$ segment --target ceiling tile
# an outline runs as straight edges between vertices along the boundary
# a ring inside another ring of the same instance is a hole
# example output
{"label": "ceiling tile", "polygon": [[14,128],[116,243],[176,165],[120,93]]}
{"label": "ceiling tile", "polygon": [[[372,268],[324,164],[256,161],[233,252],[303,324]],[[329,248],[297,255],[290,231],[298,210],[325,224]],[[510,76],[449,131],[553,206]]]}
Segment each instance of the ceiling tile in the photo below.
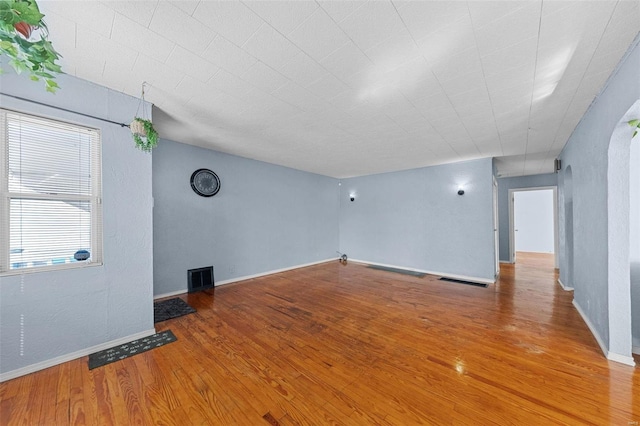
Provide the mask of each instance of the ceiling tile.
{"label": "ceiling tile", "polygon": [[279,72],[274,70],[270,67],[262,62],[258,61],[249,69],[240,75],[241,78],[256,87],[268,93],[270,93],[288,83],[290,80]]}
{"label": "ceiling tile", "polygon": [[304,53],[300,51],[280,68],[279,71],[283,74],[302,86],[305,87],[329,73],[317,62]]}
{"label": "ceiling tile", "polygon": [[427,63],[433,66],[441,63],[447,59],[450,55],[455,55],[476,47],[476,41],[470,17],[464,14],[462,17],[430,33],[417,41],[419,48]]}
{"label": "ceiling tile", "polygon": [[540,9],[542,1],[540,0],[533,1],[529,0],[525,1],[516,1],[512,0],[507,2],[499,0],[497,1],[471,1],[467,2],[469,12],[475,28],[479,29],[492,24],[496,21],[503,19],[510,19],[509,15],[526,6],[532,6]]}
{"label": "ceiling tile", "polygon": [[[177,0],[173,1],[168,2],[179,8],[189,15],[193,15],[193,14],[200,2],[199,0]],[[141,0],[137,0],[135,1],[139,1]]]}
{"label": "ceiling tile", "polygon": [[281,100],[295,106],[301,110],[306,111],[315,110],[321,99],[306,89],[293,82],[289,82],[272,92],[272,95]]}
{"label": "ceiling tile", "polygon": [[172,39],[172,40],[186,49],[198,54],[203,53],[215,36],[217,34],[209,28],[190,16],[182,10],[171,4],[166,2],[159,2],[150,24],[149,29]]}
{"label": "ceiling tile", "polygon": [[503,73],[504,71],[516,68],[534,69],[536,64],[537,50],[537,37],[532,37],[514,45],[498,50],[492,52],[486,55],[481,58],[482,66],[484,73],[488,76]]}
{"label": "ceiling tile", "polygon": [[140,54],[139,53],[132,70],[132,81],[136,81],[138,86],[141,86],[142,82],[145,81],[151,85],[156,86],[161,89],[167,91],[173,90],[182,79],[183,74],[180,72],[167,67],[158,61],[150,57]]}
{"label": "ceiling tile", "polygon": [[127,46],[140,52],[144,52],[148,55],[161,62],[165,62],[175,46],[175,44],[167,39],[122,15],[116,13],[113,25],[113,29],[111,39],[119,43],[124,46]]}
{"label": "ceiling tile", "polygon": [[397,68],[400,65],[413,60],[421,56],[421,52],[407,31],[401,31],[393,34],[380,43],[372,47],[365,52],[368,57],[373,61],[378,69],[383,70],[389,70]]}
{"label": "ceiling tile", "polygon": [[[457,1],[450,2],[444,1],[411,1],[403,3],[398,10],[411,35],[417,40],[423,39],[427,36],[440,30],[463,17],[468,16],[468,9],[465,2]],[[455,38],[456,34],[449,31],[449,35]],[[446,41],[441,39],[440,41]]]}
{"label": "ceiling tile", "polygon": [[208,85],[237,98],[241,98],[250,92],[255,89],[252,85],[233,74],[221,68],[207,83]]}
{"label": "ceiling tile", "polygon": [[[66,57],[76,50],[76,33],[77,25],[72,21],[64,17],[53,12],[49,12],[42,6],[41,12],[46,14],[46,21],[49,32],[49,36],[51,40],[55,40],[55,48],[62,56],[61,64],[65,65],[66,59],[71,59]],[[64,72],[68,72],[68,70],[64,68]]]}
{"label": "ceiling tile", "polygon": [[46,16],[49,12],[53,12],[73,22],[105,37],[110,37],[112,30],[115,14],[114,10],[97,1],[87,2],[89,1],[42,1],[40,4],[41,11],[45,16],[46,23]]}
{"label": "ceiling tile", "polygon": [[499,19],[495,20],[489,25],[479,28],[475,28],[476,41],[481,56],[484,56],[496,50],[502,49],[536,36],[540,25],[540,2],[527,2],[527,5]]}
{"label": "ceiling tile", "polygon": [[243,1],[243,3],[282,34],[286,35],[290,33],[310,16],[319,6],[314,2],[294,0],[287,0],[255,1]]}
{"label": "ceiling tile", "polygon": [[264,24],[259,30],[254,33],[242,47],[245,51],[277,70],[280,70],[286,63],[297,55],[300,51],[293,43],[268,25]]}
{"label": "ceiling tile", "polygon": [[432,66],[433,72],[440,81],[443,82],[456,79],[471,73],[482,74],[482,67],[480,59],[475,49],[472,48],[460,54],[449,56],[438,64]]}
{"label": "ceiling tile", "polygon": [[474,71],[459,76],[459,70],[451,70],[455,76],[449,79],[450,75],[442,72],[443,78],[440,79],[440,83],[447,94],[453,95],[470,91],[482,86],[486,84],[482,71]]}
{"label": "ceiling tile", "polygon": [[130,18],[132,20],[145,27],[148,27],[157,6],[158,0],[146,0],[142,1],[110,1],[103,4],[108,7],[113,9],[119,13]]}
{"label": "ceiling tile", "polygon": [[371,60],[354,44],[349,41],[349,42],[323,59],[320,63],[323,67],[339,78],[345,78],[372,66]]}
{"label": "ceiling tile", "polygon": [[311,57],[318,61],[320,61],[349,42],[349,39],[340,28],[320,7],[311,16],[288,35],[288,38]]}
{"label": "ceiling tile", "polygon": [[201,57],[179,46],[177,44],[167,60],[167,64],[172,68],[197,79],[203,82],[205,82],[211,78],[219,69],[217,66],[207,61]]}
{"label": "ceiling tile", "polygon": [[315,94],[317,96],[323,99],[330,99],[349,89],[342,81],[338,80],[334,75],[328,74],[308,86],[308,90]]}
{"label": "ceiling tile", "polygon": [[318,3],[327,13],[336,22],[340,22],[365,4],[368,2],[355,0],[347,1],[325,0],[318,0]]}
{"label": "ceiling tile", "polygon": [[252,56],[245,51],[221,36],[217,36],[206,49],[202,56],[206,60],[226,70],[231,73],[240,74],[246,71],[256,63],[257,59]]}
{"label": "ceiling tile", "polygon": [[206,26],[217,33],[223,35],[226,39],[239,46],[241,46],[263,25],[264,21],[243,4],[238,1],[200,1],[192,16]]}
{"label": "ceiling tile", "polygon": [[382,42],[395,33],[405,28],[392,3],[385,1],[371,1],[364,7],[358,10],[358,13],[353,13],[339,23],[340,26],[358,46],[361,50],[365,51]]}

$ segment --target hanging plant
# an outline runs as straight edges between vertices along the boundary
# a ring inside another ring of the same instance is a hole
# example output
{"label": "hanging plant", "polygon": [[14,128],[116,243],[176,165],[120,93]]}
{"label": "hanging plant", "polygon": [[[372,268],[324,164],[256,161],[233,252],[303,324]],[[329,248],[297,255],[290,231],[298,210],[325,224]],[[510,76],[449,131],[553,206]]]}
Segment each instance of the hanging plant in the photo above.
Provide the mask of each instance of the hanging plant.
{"label": "hanging plant", "polygon": [[[136,113],[136,116],[129,126],[133,136],[136,147],[146,152],[151,152],[151,150],[157,146],[159,136],[150,119],[150,113],[147,114],[145,98],[144,99],[146,82],[143,82],[141,96]],[[142,114],[139,116],[140,109],[142,109]]]}
{"label": "hanging plant", "polygon": [[152,122],[142,118],[136,117],[130,125],[136,147],[146,152],[149,152],[157,146],[158,138],[158,134],[154,128]]}
{"label": "hanging plant", "polygon": [[635,128],[632,138],[636,136],[637,135],[640,128],[640,119],[632,119],[634,120],[630,120],[628,123],[631,127]]}
{"label": "hanging plant", "polygon": [[[28,72],[32,81],[44,80],[46,91],[54,93],[59,86],[54,80],[56,75],[62,72],[61,67],[55,62],[61,57],[48,39],[48,30],[41,13],[35,0],[0,0],[0,55],[6,55],[9,59],[9,63],[17,73]],[[34,30],[38,30],[39,39],[31,41]]]}

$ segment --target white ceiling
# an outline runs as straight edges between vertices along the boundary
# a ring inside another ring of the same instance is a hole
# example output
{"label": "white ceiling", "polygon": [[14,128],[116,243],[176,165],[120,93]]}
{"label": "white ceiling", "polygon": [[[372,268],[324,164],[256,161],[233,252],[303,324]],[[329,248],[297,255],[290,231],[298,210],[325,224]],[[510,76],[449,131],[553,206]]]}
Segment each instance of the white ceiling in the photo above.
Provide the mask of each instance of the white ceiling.
{"label": "white ceiling", "polygon": [[640,30],[639,1],[324,1],[80,1],[40,0],[55,48],[64,56],[61,62],[66,73],[139,97],[142,81],[149,82],[145,98],[155,104],[154,121],[161,137],[302,170],[340,178],[495,156],[502,176],[552,172],[553,162],[582,116]]}

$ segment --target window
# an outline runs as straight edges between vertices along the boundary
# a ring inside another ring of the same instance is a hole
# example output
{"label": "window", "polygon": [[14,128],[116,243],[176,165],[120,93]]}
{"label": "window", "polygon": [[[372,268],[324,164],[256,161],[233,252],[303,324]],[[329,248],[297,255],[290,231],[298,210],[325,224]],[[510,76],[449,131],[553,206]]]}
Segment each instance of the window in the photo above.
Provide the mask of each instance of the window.
{"label": "window", "polygon": [[16,273],[77,267],[102,262],[101,150],[100,134],[98,130],[55,121],[0,109],[0,273]]}

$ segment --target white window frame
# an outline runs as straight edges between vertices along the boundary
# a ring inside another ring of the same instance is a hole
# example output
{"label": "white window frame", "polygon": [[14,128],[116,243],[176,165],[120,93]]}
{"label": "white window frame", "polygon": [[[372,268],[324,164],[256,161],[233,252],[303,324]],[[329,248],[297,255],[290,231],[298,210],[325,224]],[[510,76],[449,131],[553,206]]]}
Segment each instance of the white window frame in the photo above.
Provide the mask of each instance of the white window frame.
{"label": "white window frame", "polygon": [[[99,266],[103,264],[103,227],[102,204],[102,145],[101,130],[83,125],[34,115],[8,109],[0,108],[0,276],[82,268],[90,266]],[[91,147],[90,156],[92,160],[91,169],[91,195],[69,194],[61,194],[25,193],[9,192],[9,158],[8,127],[6,119],[7,114],[13,114],[38,120],[42,122],[50,122],[55,125],[95,132],[96,136]],[[91,238],[90,259],[84,261],[10,269],[10,205],[12,199],[20,199],[91,202]]]}

